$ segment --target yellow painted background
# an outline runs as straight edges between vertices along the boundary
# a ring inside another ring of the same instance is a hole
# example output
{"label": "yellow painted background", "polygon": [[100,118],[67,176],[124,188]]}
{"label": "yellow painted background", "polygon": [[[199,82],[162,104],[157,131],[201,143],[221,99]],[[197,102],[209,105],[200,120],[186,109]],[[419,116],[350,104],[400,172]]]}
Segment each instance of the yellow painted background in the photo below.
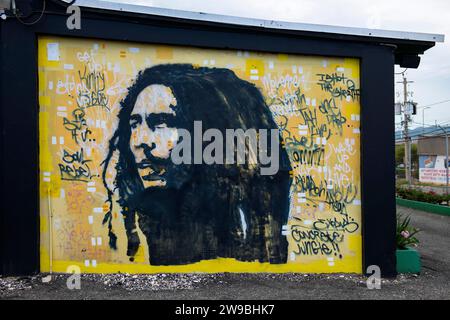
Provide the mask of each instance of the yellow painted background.
{"label": "yellow painted background", "polygon": [[[39,40],[40,168],[41,271],[66,272],[69,265],[79,265],[82,272],[97,273],[218,272],[299,272],[322,273],[346,272],[362,273],[360,181],[360,140],[359,125],[360,103],[358,97],[340,97],[334,99],[341,118],[345,118],[345,123],[333,129],[331,138],[324,141],[325,166],[298,165],[291,159],[293,167],[292,178],[310,175],[316,179],[329,181],[327,187],[351,185],[354,192],[351,203],[346,204],[349,220],[359,228],[353,233],[339,231],[342,236],[339,255],[329,254],[299,255],[294,253],[297,245],[290,232],[293,225],[308,231],[314,222],[336,216],[328,204],[313,206],[324,201],[327,197],[314,198],[306,193],[306,203],[300,199],[305,196],[296,190],[295,182],[292,188],[289,226],[287,230],[289,243],[288,262],[282,265],[254,262],[243,262],[222,258],[181,266],[149,266],[147,247],[141,246],[134,262],[130,262],[126,254],[126,238],[123,224],[115,213],[114,228],[118,238],[118,251],[108,248],[108,228],[102,224],[105,208],[106,192],[101,179],[102,163],[106,155],[108,142],[114,130],[120,101],[126,96],[127,89],[140,70],[162,63],[189,63],[200,66],[228,68],[234,71],[238,77],[253,83],[262,91],[278,125],[282,126],[285,146],[290,154],[297,148],[290,141],[304,137],[309,141],[319,142],[304,125],[298,110],[316,112],[318,125],[325,124],[331,127],[326,115],[318,111],[323,101],[331,99],[331,93],[321,89],[318,74],[343,75],[359,88],[359,60],[355,59],[305,56],[228,50],[230,51],[184,47],[41,36]],[[102,100],[99,105],[87,108],[85,117],[91,133],[88,141],[76,143],[62,119],[73,119],[72,111],[76,109],[80,81],[79,70],[82,75],[84,71],[96,71],[104,77]],[[81,148],[91,171],[89,182],[62,181],[58,164],[66,152],[71,153],[80,152]],[[301,92],[300,101],[291,98]],[[342,83],[335,86],[343,89]]]}

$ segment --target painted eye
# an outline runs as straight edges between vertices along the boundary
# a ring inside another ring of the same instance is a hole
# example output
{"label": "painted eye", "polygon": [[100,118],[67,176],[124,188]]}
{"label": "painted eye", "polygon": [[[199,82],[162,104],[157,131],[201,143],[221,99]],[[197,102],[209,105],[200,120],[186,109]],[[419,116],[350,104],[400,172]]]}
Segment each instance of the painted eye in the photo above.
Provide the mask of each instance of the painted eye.
{"label": "painted eye", "polygon": [[161,123],[163,124],[159,124],[154,127],[157,129],[162,129],[167,128],[167,124],[165,123]]}
{"label": "painted eye", "polygon": [[139,123],[136,121],[132,121],[130,124],[130,126],[132,129],[136,129]]}

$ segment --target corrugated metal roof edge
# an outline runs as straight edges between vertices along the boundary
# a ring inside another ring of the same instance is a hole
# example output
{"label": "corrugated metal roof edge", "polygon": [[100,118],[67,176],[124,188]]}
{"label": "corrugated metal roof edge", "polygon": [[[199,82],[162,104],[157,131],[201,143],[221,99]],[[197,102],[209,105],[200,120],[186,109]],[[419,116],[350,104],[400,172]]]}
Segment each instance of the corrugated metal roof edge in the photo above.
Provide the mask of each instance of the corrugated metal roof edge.
{"label": "corrugated metal roof edge", "polygon": [[[300,31],[354,36],[372,38],[377,38],[429,42],[444,42],[445,38],[444,34],[435,34],[411,32],[387,30],[349,27],[300,23],[239,17],[199,12],[194,12],[154,7],[124,3],[96,0],[78,0],[74,3],[81,7],[125,12],[184,19],[190,20],[228,24],[242,26],[266,28],[295,31]],[[69,1],[61,1],[66,3]]]}

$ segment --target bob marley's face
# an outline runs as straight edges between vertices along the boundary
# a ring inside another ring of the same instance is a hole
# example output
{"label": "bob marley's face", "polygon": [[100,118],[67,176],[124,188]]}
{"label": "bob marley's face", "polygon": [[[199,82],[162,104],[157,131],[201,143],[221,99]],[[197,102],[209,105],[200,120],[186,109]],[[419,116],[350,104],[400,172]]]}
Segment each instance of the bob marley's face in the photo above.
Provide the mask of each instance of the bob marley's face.
{"label": "bob marley's face", "polygon": [[177,129],[175,126],[177,101],[170,88],[163,85],[154,84],[147,87],[140,92],[130,116],[130,126],[131,130],[130,143],[130,148],[133,154],[136,165],[143,184],[144,188],[159,187],[165,187],[167,184],[167,172],[171,166],[171,152],[177,143],[179,137]]}

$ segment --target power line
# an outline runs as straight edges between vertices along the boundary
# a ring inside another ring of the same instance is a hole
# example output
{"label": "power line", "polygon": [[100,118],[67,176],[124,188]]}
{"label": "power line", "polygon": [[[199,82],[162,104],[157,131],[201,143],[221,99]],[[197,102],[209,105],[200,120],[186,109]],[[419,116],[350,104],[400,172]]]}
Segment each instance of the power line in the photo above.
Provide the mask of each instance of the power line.
{"label": "power line", "polygon": [[46,8],[46,0],[44,0],[42,10],[40,13],[40,15],[37,19],[32,22],[27,22],[22,20],[16,12],[14,14],[18,21],[24,25],[29,26],[33,25],[39,22],[42,18],[45,12]]}
{"label": "power line", "polygon": [[[436,134],[432,136],[424,136],[424,134],[421,133],[419,134],[410,135],[409,137],[410,139],[418,137],[420,137],[420,136],[424,138],[431,138],[439,136],[439,134]],[[427,132],[426,135],[427,135],[438,132],[438,131],[442,132],[442,129],[438,128],[437,129]],[[398,138],[397,137],[396,142],[401,141],[406,141],[406,138]],[[443,130],[446,132],[450,132],[450,127],[449,129],[448,127]]]}
{"label": "power line", "polygon": [[[446,136],[442,133],[443,134],[438,134],[431,136],[423,136],[416,140],[425,140],[432,139],[440,137],[444,137]],[[395,142],[398,143],[403,143],[407,141],[403,139],[402,139],[396,139]]]}
{"label": "power line", "polygon": [[395,75],[404,75],[404,74],[408,69],[409,68],[405,68],[402,72],[395,73]]}
{"label": "power line", "polygon": [[[443,131],[435,125],[428,125],[427,128],[430,128],[435,127],[435,129],[431,131],[429,131],[425,134],[434,133],[432,132]],[[446,128],[447,129],[449,129],[444,131],[450,131],[450,129],[448,125],[447,124],[449,123],[440,123],[437,125],[447,125]],[[423,133],[415,133],[417,134],[413,134],[412,137],[415,136],[423,135]]]}
{"label": "power line", "polygon": [[438,123],[432,124],[424,123],[414,122],[416,121],[411,121],[412,123],[421,125],[422,127],[423,125],[424,124],[429,128],[430,127],[436,127],[436,125],[440,125],[445,124],[449,122],[450,122],[450,120],[445,120],[443,121]]}
{"label": "power line", "polygon": [[450,99],[449,99],[442,101],[438,102],[423,106],[418,107],[417,109],[422,109],[424,108],[433,106],[438,105],[445,103],[450,102]]}

